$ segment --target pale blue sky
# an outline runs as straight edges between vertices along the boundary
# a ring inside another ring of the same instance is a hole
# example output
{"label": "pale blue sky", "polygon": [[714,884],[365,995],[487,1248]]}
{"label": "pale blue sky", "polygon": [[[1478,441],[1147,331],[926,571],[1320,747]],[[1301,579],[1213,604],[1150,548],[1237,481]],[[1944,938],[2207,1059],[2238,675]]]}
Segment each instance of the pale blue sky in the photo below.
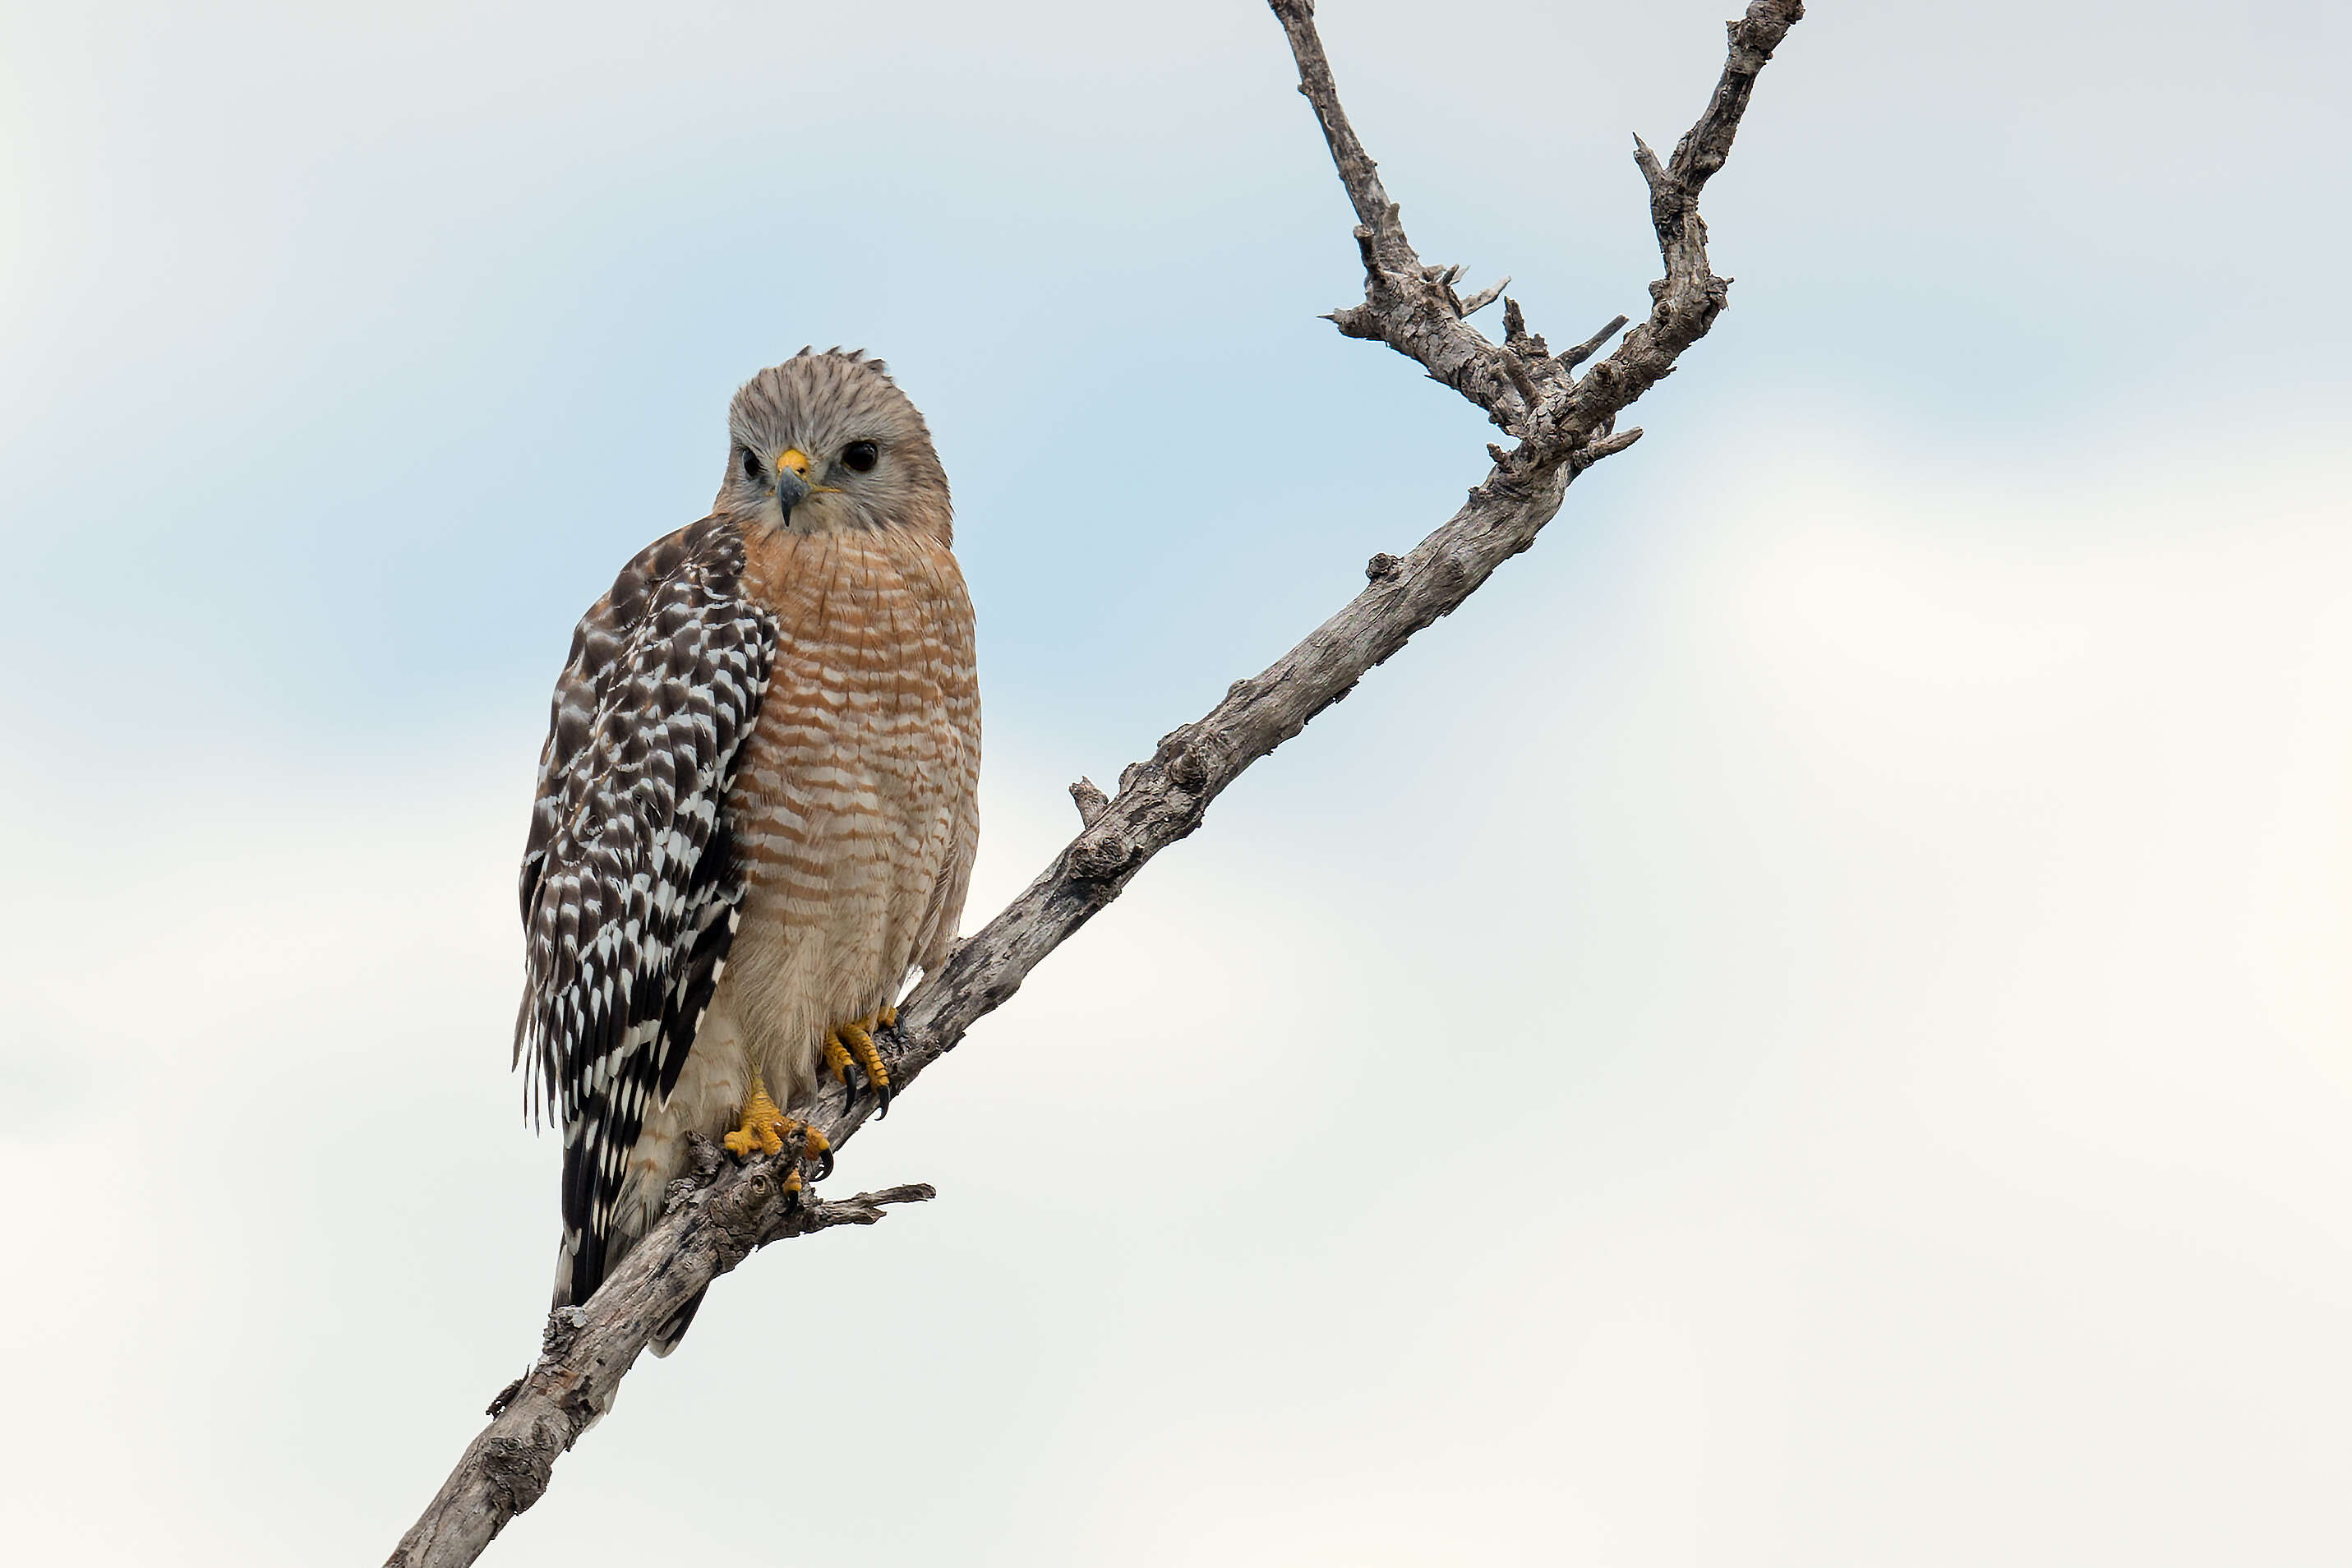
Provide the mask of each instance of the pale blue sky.
{"label": "pale blue sky", "polygon": [[[677,1358],[646,1369],[488,1562],[580,1563],[743,1550],[864,1563],[2339,1563],[2352,1203],[2352,542],[2345,537],[2347,17],[2338,6],[2053,4],[1816,5],[1770,69],[1707,212],[1734,309],[1636,414],[1649,438],[1584,479],[1542,543],[1256,773],[845,1161],[840,1182],[935,1181],[931,1209],[760,1258],[723,1288]],[[503,1058],[519,966],[509,886],[548,687],[572,621],[629,553],[708,503],[733,385],[806,342],[883,353],[939,432],[981,619],[990,739],[981,920],[1073,826],[1061,784],[1118,768],[1281,649],[1453,509],[1491,431],[1410,365],[1316,321],[1359,289],[1344,204],[1263,5],[143,6],[0,4],[0,517],[21,592],[0,636],[18,857],[1,919],[0,1166],[26,1194],[18,1243],[61,1280],[7,1309],[27,1391],[0,1435],[0,1533],[43,1561],[303,1563],[381,1557],[532,1344],[553,1248],[552,1150],[522,1132]],[[1655,266],[1628,132],[1669,144],[1719,68],[1723,4],[1322,4],[1345,95],[1424,255],[1500,275],[1556,342],[1640,308]],[[887,1458],[936,1478],[920,1508],[866,1503],[856,1468]],[[773,1433],[772,1453],[701,1454],[729,1408]]]}

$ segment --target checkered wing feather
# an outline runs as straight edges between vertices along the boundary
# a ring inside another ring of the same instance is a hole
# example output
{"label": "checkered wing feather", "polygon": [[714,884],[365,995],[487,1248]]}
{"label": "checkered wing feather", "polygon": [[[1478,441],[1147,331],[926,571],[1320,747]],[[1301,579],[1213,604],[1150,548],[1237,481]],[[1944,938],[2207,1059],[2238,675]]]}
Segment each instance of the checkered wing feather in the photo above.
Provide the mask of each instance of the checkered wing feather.
{"label": "checkered wing feather", "polygon": [[778,632],[771,617],[738,593],[745,546],[734,525],[713,517],[662,540],[634,560],[581,622],[556,691],[520,888],[527,945],[527,985],[517,1026],[515,1055],[529,1075],[529,1098],[563,1127],[562,1207],[569,1301],[584,1301],[601,1281],[613,1211],[646,1112],[673,1089],[727,956],[743,887],[724,808],[740,746],[752,726],[769,681]]}

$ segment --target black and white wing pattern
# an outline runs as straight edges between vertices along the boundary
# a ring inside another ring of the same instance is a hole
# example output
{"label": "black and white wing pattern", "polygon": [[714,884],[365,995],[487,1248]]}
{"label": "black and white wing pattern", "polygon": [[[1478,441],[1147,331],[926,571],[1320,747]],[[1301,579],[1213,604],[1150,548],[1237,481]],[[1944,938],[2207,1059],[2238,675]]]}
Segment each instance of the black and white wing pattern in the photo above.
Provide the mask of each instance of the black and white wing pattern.
{"label": "black and white wing pattern", "polygon": [[778,633],[772,619],[739,592],[746,550],[735,524],[711,517],[663,539],[633,560],[580,624],[555,694],[519,890],[527,940],[527,983],[514,1041],[531,1100],[563,1127],[562,1213],[567,1268],[558,1273],[557,1305],[584,1301],[602,1280],[613,1212],[649,1104],[657,1107],[675,1086],[730,949],[743,885],[723,810],[740,747],[752,727],[770,679]]}

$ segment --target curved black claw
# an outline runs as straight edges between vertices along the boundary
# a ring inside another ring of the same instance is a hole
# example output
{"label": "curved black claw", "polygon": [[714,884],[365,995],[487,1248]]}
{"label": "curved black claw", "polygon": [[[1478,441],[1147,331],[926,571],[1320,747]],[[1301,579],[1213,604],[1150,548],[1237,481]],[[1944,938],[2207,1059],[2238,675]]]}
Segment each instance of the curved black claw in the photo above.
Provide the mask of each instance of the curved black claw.
{"label": "curved black claw", "polygon": [[816,1179],[820,1181],[827,1179],[832,1175],[835,1165],[835,1153],[829,1146],[818,1157]]}

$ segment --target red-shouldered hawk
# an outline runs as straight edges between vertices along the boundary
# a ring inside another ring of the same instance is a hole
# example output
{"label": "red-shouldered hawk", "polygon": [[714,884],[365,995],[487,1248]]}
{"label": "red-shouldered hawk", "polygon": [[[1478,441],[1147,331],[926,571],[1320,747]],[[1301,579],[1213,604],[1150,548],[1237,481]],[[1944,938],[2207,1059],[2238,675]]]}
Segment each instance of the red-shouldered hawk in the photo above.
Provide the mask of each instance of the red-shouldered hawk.
{"label": "red-shouldered hawk", "polygon": [[[950,491],[924,420],[876,359],[808,350],[746,383],[731,403],[728,470],[709,516],[658,542],[629,563],[581,622],[556,690],[520,883],[529,973],[514,1046],[564,1132],[557,1306],[583,1301],[658,1215],[695,1131],[743,1152],[797,1145],[822,1156],[823,1137],[784,1112],[829,1073],[854,1089],[853,1064],[886,1108],[890,1086],[871,1038],[912,969],[934,967],[956,934],[975,847],[980,728],[971,606],[953,553]],[[686,1329],[681,1318],[656,1343],[666,1353]]]}

